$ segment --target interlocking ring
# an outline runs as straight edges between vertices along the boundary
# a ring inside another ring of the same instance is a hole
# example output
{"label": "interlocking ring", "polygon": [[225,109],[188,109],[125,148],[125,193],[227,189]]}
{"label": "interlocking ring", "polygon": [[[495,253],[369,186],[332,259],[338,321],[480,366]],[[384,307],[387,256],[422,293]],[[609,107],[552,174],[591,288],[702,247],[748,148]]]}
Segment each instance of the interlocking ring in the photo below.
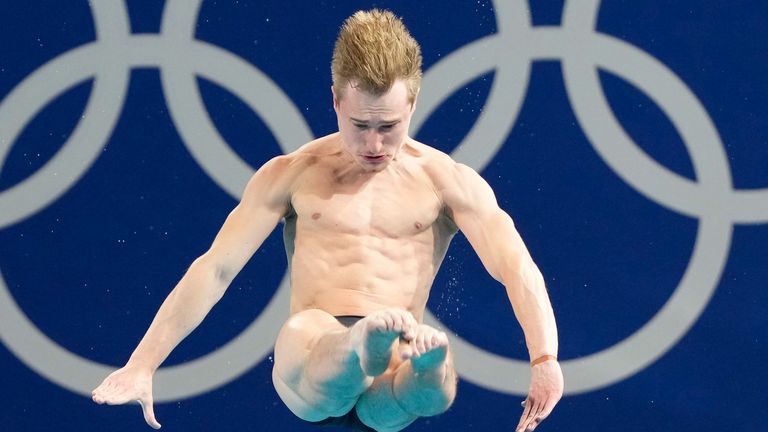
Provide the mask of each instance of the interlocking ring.
{"label": "interlocking ring", "polygon": [[[543,60],[562,61],[567,93],[578,120],[598,154],[617,175],[644,196],[672,210],[700,220],[692,257],[677,289],[661,309],[647,323],[623,341],[594,354],[562,362],[568,394],[579,393],[610,385],[642,370],[674,346],[700,316],[716,288],[729,252],[733,223],[768,223],[768,189],[735,190],[721,138],[702,104],[679,77],[647,53],[623,41],[595,31],[600,0],[566,1],[562,26],[533,26],[525,0],[494,1],[498,32],[471,43],[450,54],[425,72],[419,106],[413,121],[414,131],[456,90],[484,73],[496,71],[490,94],[474,126],[451,156],[481,172],[501,148],[516,120],[528,86],[531,62]],[[201,1],[167,0],[160,34],[131,35],[124,4],[107,0],[91,1],[98,40],[61,55],[27,77],[0,104],[0,168],[23,127],[56,96],[90,77],[97,77],[82,119],[61,151],[36,173],[0,195],[0,228],[12,225],[50,205],[79,180],[95,161],[121,114],[131,68],[159,67],[163,88],[174,124],[195,160],[224,191],[237,198],[254,169],[241,159],[219,135],[205,108],[195,80],[196,75],[211,80],[238,96],[266,122],[285,153],[314,138],[299,110],[269,77],[231,52],[193,38]],[[193,397],[234,380],[268,355],[288,310],[289,290],[287,274],[266,308],[241,334],[218,350],[186,363],[157,370],[157,402]],[[675,174],[645,154],[625,132],[610,108],[597,76],[598,67],[621,77],[651,98],[673,122],[691,156],[697,179],[692,181]],[[27,365],[50,381],[88,397],[93,386],[114,368],[71,353],[47,337],[23,314],[0,276],[0,336],[4,344]],[[455,335],[451,339],[461,377],[485,388],[517,395],[527,394],[529,363],[488,352]],[[439,326],[438,320],[427,310],[427,321]],[[515,377],[510,381],[498,380],[499,376]],[[269,110],[260,104],[269,99]]]}

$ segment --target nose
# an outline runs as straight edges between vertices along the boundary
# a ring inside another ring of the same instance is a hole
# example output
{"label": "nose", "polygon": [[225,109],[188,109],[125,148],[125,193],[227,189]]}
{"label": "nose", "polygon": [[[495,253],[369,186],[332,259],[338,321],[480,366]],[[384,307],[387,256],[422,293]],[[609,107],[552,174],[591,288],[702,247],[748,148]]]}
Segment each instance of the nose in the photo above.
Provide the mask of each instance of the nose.
{"label": "nose", "polygon": [[370,128],[366,133],[365,137],[366,151],[372,154],[378,155],[382,148],[382,135],[374,128]]}

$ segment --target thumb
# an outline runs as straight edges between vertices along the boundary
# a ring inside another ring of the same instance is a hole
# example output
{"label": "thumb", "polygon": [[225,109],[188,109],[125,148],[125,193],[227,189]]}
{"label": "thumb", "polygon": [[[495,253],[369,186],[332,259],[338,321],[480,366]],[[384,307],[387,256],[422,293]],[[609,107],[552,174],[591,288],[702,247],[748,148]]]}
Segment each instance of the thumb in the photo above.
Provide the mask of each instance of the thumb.
{"label": "thumb", "polygon": [[161,424],[156,420],[153,407],[153,399],[151,395],[143,399],[139,399],[138,401],[142,408],[144,418],[147,424],[154,429],[161,429]]}

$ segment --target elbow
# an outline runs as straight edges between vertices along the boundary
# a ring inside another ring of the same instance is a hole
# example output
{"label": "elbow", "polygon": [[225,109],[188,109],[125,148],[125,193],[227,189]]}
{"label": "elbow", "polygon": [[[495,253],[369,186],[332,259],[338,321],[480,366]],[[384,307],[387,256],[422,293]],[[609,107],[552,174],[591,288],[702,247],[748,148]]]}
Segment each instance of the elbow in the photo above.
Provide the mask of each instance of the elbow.
{"label": "elbow", "polygon": [[214,261],[205,254],[195,260],[190,267],[189,272],[195,275],[197,280],[205,281],[205,284],[216,302],[221,298],[234,277],[234,272],[230,271],[223,265]]}
{"label": "elbow", "polygon": [[231,283],[237,273],[223,265],[219,264],[218,265],[214,265],[211,271],[213,272],[213,277],[217,284],[224,285],[222,286],[226,287]]}
{"label": "elbow", "polygon": [[198,270],[208,273],[210,277],[214,278],[218,282],[228,285],[233,280],[236,273],[224,263],[216,259],[207,252],[206,253],[197,258],[192,264],[191,268],[193,267]]}

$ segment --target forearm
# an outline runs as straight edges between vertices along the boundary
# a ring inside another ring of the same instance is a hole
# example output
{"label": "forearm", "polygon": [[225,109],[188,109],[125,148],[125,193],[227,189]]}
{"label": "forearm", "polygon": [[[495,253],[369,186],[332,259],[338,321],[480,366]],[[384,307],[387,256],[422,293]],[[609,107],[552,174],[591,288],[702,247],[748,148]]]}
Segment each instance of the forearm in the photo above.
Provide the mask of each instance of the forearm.
{"label": "forearm", "polygon": [[545,355],[558,356],[558,340],[557,329],[554,315],[542,275],[531,259],[527,257],[518,261],[518,265],[514,267],[503,275],[502,279],[515,314],[524,332],[531,362]]}
{"label": "forearm", "polygon": [[492,277],[504,284],[516,316],[524,331],[531,360],[535,360],[544,355],[557,355],[558,348],[557,331],[554,316],[542,276],[532,259],[510,216],[499,207],[491,188],[479,175],[470,168],[456,163],[452,185],[448,180],[448,186],[441,190],[442,196],[456,225],[462,230]]}
{"label": "forearm", "polygon": [[194,262],[181,280],[164,301],[143,338],[129,359],[128,364],[148,368],[155,371],[176,346],[182,340],[198,326],[221,297],[228,283],[219,276],[214,268],[206,263],[202,256]]}

